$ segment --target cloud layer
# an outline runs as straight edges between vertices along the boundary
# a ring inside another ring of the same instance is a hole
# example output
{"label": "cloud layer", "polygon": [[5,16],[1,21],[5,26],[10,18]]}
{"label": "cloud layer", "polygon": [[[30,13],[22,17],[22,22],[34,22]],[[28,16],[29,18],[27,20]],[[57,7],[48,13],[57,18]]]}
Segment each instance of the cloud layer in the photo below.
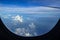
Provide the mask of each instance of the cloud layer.
{"label": "cloud layer", "polygon": [[31,13],[29,14],[34,13],[39,13],[52,12],[59,12],[60,10],[60,9],[53,8],[47,7],[38,6],[36,7],[0,7],[0,12],[4,12],[2,11],[9,13]]}

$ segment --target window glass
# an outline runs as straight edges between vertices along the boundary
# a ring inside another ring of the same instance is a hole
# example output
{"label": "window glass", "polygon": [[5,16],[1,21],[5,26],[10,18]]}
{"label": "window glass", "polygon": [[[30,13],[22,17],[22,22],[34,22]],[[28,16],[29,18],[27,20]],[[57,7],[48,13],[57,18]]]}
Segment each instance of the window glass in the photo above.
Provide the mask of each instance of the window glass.
{"label": "window glass", "polygon": [[[0,15],[3,22],[6,27],[12,32],[17,35],[27,37],[32,37],[39,36],[43,35],[47,33],[54,28],[54,27],[57,23],[60,17],[60,7],[59,9],[60,5],[57,3],[60,3],[60,1],[56,0],[58,1],[54,0],[56,1],[52,0],[44,0],[46,1],[42,0],[44,1],[40,0],[32,0],[34,1],[30,0],[29,1],[27,0],[22,0],[24,1],[16,0],[4,0],[6,1],[2,0],[4,1],[0,1],[1,2],[0,5],[1,3],[0,8]],[[57,4],[58,4],[58,5],[57,6]]]}

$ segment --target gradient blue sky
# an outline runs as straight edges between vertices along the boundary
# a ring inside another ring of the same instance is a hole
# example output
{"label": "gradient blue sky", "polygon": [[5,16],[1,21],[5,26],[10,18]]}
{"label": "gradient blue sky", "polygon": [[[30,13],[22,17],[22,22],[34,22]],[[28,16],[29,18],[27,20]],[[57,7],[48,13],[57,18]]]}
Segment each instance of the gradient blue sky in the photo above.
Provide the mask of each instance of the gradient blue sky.
{"label": "gradient blue sky", "polygon": [[0,6],[4,5],[7,6],[11,6],[9,5],[13,6],[11,5],[20,6],[24,6],[22,7],[31,6],[49,6],[60,7],[60,0],[0,0]]}

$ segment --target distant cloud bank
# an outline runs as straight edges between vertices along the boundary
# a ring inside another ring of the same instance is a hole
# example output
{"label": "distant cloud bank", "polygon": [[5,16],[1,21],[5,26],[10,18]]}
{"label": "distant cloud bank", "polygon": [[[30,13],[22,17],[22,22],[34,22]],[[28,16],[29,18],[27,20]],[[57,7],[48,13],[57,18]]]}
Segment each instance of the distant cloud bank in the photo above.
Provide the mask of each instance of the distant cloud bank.
{"label": "distant cloud bank", "polygon": [[2,6],[4,7],[0,7],[0,12],[4,12],[2,11],[9,13],[25,13],[23,14],[27,13],[31,13],[29,14],[34,13],[39,13],[52,12],[60,12],[60,9],[48,7],[39,6],[35,7],[6,7]]}

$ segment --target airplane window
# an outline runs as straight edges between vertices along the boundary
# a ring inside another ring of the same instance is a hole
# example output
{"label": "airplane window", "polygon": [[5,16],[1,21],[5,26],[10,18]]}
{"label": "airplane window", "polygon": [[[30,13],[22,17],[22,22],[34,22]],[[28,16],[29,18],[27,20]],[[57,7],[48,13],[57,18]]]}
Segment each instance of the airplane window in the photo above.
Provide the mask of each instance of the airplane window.
{"label": "airplane window", "polygon": [[[23,36],[23,37],[35,37],[35,36],[40,36],[45,34],[48,33],[49,31],[52,30],[58,21],[60,17],[60,9],[59,8],[49,7],[48,6],[38,6],[39,4],[38,5],[37,4],[34,5],[34,4],[31,4],[31,3],[29,5],[26,3],[28,5],[24,6],[25,4],[23,5],[23,1],[22,4],[21,4],[22,6],[16,6],[11,4],[11,3],[13,3],[13,2],[10,1],[11,2],[10,5],[8,5],[9,3],[7,2],[8,4],[6,5],[6,4],[3,4],[0,6],[0,15],[2,20],[4,24],[7,28],[8,29],[15,34],[20,36]],[[17,5],[17,2],[19,3],[17,0],[16,5]],[[22,6],[24,6],[23,8]],[[46,4],[43,4],[46,5]],[[15,3],[14,3],[15,4]],[[19,4],[18,4],[19,5]],[[32,5],[33,5],[33,6]]]}

